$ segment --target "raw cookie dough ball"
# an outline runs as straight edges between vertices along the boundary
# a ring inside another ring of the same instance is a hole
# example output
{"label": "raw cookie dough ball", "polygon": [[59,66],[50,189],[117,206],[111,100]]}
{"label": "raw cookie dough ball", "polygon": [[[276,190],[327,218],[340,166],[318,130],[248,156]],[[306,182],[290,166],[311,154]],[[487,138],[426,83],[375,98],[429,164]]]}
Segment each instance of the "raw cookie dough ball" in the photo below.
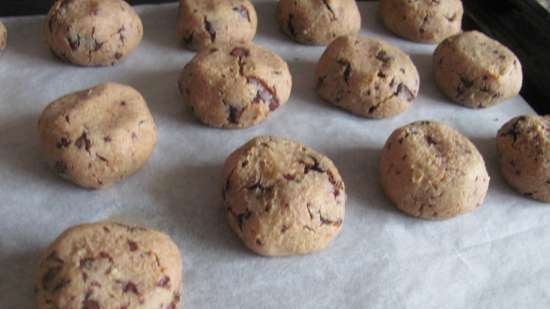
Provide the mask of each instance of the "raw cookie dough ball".
{"label": "raw cookie dough ball", "polygon": [[286,34],[292,39],[300,43],[325,45],[330,43],[336,38],[343,35],[350,35],[358,33],[361,27],[361,16],[355,0],[280,0],[278,7],[278,18],[281,29]]}
{"label": "raw cookie dough ball", "polygon": [[508,121],[499,131],[497,137],[497,149],[502,173],[507,182],[518,191],[525,195],[538,200],[546,202],[550,202],[550,116],[520,116]]}
{"label": "raw cookie dough ball", "polygon": [[233,44],[246,43],[252,41],[256,33],[257,27],[257,15],[254,7],[249,0],[180,0],[179,16],[177,26],[177,34],[179,39],[189,48],[193,50],[199,50],[214,44]]}
{"label": "raw cookie dough ball", "polygon": [[522,68],[519,60],[507,47],[479,32],[472,31],[449,37],[438,46],[433,57],[433,67],[435,80],[438,86],[444,94],[454,101],[469,107],[476,108],[488,107],[498,102],[517,95],[522,87]]}
{"label": "raw cookie dough ball", "polygon": [[5,49],[7,42],[7,30],[2,22],[0,20],[0,52],[1,52]]}
{"label": "raw cookie dough ball", "polygon": [[90,89],[77,92],[58,99],[46,107],[39,120],[39,130],[42,147],[49,163],[58,174],[83,187],[90,188],[101,188],[123,179],[141,169],[151,155],[157,140],[156,127],[151,114],[142,96],[133,88],[119,84],[107,83]]}
{"label": "raw cookie dough ball", "polygon": [[136,309],[165,308],[179,308],[182,279],[182,261],[179,250],[170,237],[160,232],[144,228],[112,223],[96,223],[76,226],[70,228],[64,232],[51,244],[42,257],[39,268],[36,285],[38,309],[52,309],[56,308],[73,309],[131,308]]}
{"label": "raw cookie dough ball", "polygon": [[259,254],[267,256],[285,256],[311,253],[325,248],[336,235],[340,232],[344,218],[346,197],[344,184],[337,169],[329,158],[305,146],[293,141],[275,137],[263,136],[253,139],[232,153],[227,159],[224,166],[224,176],[225,186],[223,190],[224,205],[227,211],[227,218],[231,227],[247,247]]}
{"label": "raw cookie dough ball", "polygon": [[268,115],[282,105],[286,103],[290,95],[292,84],[292,79],[286,62],[277,55],[252,43],[235,45],[221,45],[200,51],[184,68],[179,79],[179,86],[184,102],[193,109],[197,117],[204,123],[214,127],[231,128],[243,128],[252,126],[266,119]]}
{"label": "raw cookie dough ball", "polygon": [[443,0],[439,1],[427,0],[414,1],[406,0],[380,0],[380,12],[382,20],[386,27],[392,32],[399,36],[412,41],[426,43],[438,43],[450,36],[461,32],[463,12],[462,0]]}
{"label": "raw cookie dough ball", "polygon": [[466,213],[481,205],[486,195],[489,184],[489,178],[483,158],[476,148],[467,138],[448,126],[435,122],[423,121],[409,124],[394,131],[387,141],[382,151],[379,170],[383,189],[391,201],[402,211],[412,216],[428,219],[446,219]]}
{"label": "raw cookie dough ball", "polygon": [[344,36],[337,39],[331,43],[322,56],[316,68],[317,91],[323,99],[337,106],[360,116],[372,118],[381,118],[394,116],[407,110],[419,92],[419,75],[415,66],[407,54],[395,47],[383,41],[359,36]]}
{"label": "raw cookie dough ball", "polygon": [[81,66],[101,66],[114,65],[126,58],[130,52],[137,47],[143,37],[143,28],[140,18],[129,4],[122,0],[57,0],[53,5],[45,21],[45,32],[48,43],[53,53],[61,59]]}

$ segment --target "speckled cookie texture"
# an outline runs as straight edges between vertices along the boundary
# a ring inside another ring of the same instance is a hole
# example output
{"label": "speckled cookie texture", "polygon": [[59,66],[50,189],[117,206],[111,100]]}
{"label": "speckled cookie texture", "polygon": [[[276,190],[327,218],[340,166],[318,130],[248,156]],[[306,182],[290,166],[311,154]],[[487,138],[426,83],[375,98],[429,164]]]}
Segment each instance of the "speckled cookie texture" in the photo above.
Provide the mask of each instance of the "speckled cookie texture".
{"label": "speckled cookie texture", "polygon": [[317,91],[321,98],[337,106],[360,116],[372,118],[381,118],[394,116],[407,110],[418,94],[420,84],[418,71],[408,55],[396,47],[380,40],[357,36],[344,36],[338,38],[330,44],[320,59],[316,69]]}
{"label": "speckled cookie texture", "polygon": [[182,279],[182,261],[179,250],[170,237],[160,232],[145,228],[114,223],[97,223],[74,226],[62,233],[46,250],[40,262],[36,285],[38,309],[140,309],[158,308],[163,309],[174,309],[179,308]]}
{"label": "speckled cookie texture", "polygon": [[278,6],[278,20],[282,31],[292,39],[300,43],[316,45],[327,45],[339,36],[357,34],[361,27],[361,18],[359,10],[354,0],[280,0]]}
{"label": "speckled cookie texture", "polygon": [[412,216],[428,219],[445,219],[466,213],[481,205],[486,195],[490,180],[482,157],[476,148],[467,138],[448,126],[436,122],[422,121],[409,124],[394,131],[387,141],[382,151],[381,156],[379,170],[382,186],[389,199],[402,211]]}
{"label": "speckled cookie texture", "polygon": [[252,126],[264,120],[270,114],[288,101],[292,86],[292,80],[288,66],[285,61],[276,54],[254,44],[253,43],[233,45],[221,45],[200,51],[184,68],[180,76],[179,83],[180,93],[182,94],[183,102],[192,108],[196,116],[203,122],[211,126],[225,128],[243,128]]}
{"label": "speckled cookie texture", "polygon": [[306,254],[323,249],[332,241],[341,230],[344,218],[346,196],[344,184],[336,167],[329,158],[305,146],[293,141],[271,136],[261,136],[253,139],[232,153],[226,160],[223,172],[225,184],[223,191],[223,198],[230,226],[248,248],[259,254],[266,256],[282,256]]}
{"label": "speckled cookie texture", "polygon": [[382,21],[389,30],[399,36],[412,41],[424,43],[438,43],[450,36],[460,33],[462,28],[463,6],[461,0],[380,0],[380,13]]}
{"label": "speckled cookie texture", "polygon": [[61,59],[81,66],[103,66],[114,65],[125,59],[139,44],[143,35],[143,27],[140,18],[129,4],[122,0],[57,0],[53,5],[46,18],[44,27],[47,41],[53,53]]}
{"label": "speckled cookie texture", "polygon": [[48,162],[58,174],[83,187],[90,188],[101,188],[123,179],[141,169],[151,155],[157,140],[155,123],[143,97],[133,88],[123,85],[112,83],[108,83],[89,89],[70,94],[54,101],[43,111],[39,121],[39,130],[42,147]]}
{"label": "speckled cookie texture", "polygon": [[499,131],[497,137],[497,149],[502,173],[507,182],[514,188],[526,196],[545,202],[550,202],[550,116],[544,116],[526,115],[513,118],[504,125]]}
{"label": "speckled cookie texture", "polygon": [[523,76],[520,61],[507,47],[477,31],[471,31],[450,37],[443,41],[437,48],[433,57],[433,70],[436,83],[445,95],[457,103],[474,108],[481,108],[490,106],[517,95],[521,89]]}
{"label": "speckled cookie texture", "polygon": [[257,30],[257,14],[253,5],[249,0],[180,0],[180,6],[177,27],[177,34],[179,39],[184,43],[187,48],[194,50],[199,50],[215,44],[234,44],[247,43],[253,40]]}
{"label": "speckled cookie texture", "polygon": [[7,39],[8,35],[7,30],[3,23],[0,20],[0,53],[4,50],[7,44]]}

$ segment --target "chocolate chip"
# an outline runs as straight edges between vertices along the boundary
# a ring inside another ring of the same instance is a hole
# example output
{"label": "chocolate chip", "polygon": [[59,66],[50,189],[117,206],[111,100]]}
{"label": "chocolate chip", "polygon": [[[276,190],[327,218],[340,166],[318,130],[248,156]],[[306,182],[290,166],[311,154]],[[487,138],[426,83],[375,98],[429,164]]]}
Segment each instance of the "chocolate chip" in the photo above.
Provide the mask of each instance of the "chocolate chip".
{"label": "chocolate chip", "polygon": [[415,96],[413,93],[405,84],[401,83],[398,86],[394,95],[409,102],[413,101],[415,97]]}
{"label": "chocolate chip", "polygon": [[45,290],[49,290],[49,286],[55,279],[62,269],[62,266],[56,266],[48,269],[48,270],[42,277],[42,281],[41,279],[42,286]]}
{"label": "chocolate chip", "polygon": [[125,293],[132,292],[134,294],[139,295],[139,292],[136,285],[132,282],[130,281],[124,286],[123,291]]}
{"label": "chocolate chip", "polygon": [[271,187],[265,186],[259,181],[254,184],[250,186],[247,187],[248,190],[253,191],[258,191],[262,194],[271,192],[273,188]]}
{"label": "chocolate chip", "polygon": [[243,231],[243,227],[246,220],[248,220],[252,215],[252,214],[248,209],[246,212],[241,214],[237,215],[237,219],[238,225],[240,230]]}
{"label": "chocolate chip", "polygon": [[101,251],[99,254],[100,258],[107,259],[112,263],[113,263],[113,259],[111,255],[104,251]]}
{"label": "chocolate chip", "polygon": [[287,225],[283,225],[281,229],[281,233],[284,234],[290,227]]}
{"label": "chocolate chip", "polygon": [[337,20],[337,19],[336,15],[334,11],[330,5],[327,0],[322,0],[325,7],[330,13],[330,20],[333,21]]}
{"label": "chocolate chip", "polygon": [[71,50],[75,51],[79,48],[80,44],[80,37],[81,36],[77,35],[76,39],[72,39],[71,37],[68,37],[67,40],[71,49]]}
{"label": "chocolate chip", "polygon": [[110,143],[112,140],[113,139],[109,136],[105,136],[104,138],[104,142],[106,143]]}
{"label": "chocolate chip", "polygon": [[285,179],[289,181],[295,180],[295,175],[287,174],[285,174],[283,175],[284,179]]}
{"label": "chocolate chip", "polygon": [[230,55],[232,56],[241,58],[242,57],[247,57],[250,55],[250,51],[248,49],[241,47],[236,47],[231,51]]}
{"label": "chocolate chip", "polygon": [[322,87],[327,77],[327,75],[326,75],[319,77],[317,81],[316,88],[318,89]]}
{"label": "chocolate chip", "polygon": [[380,61],[384,63],[386,63],[390,61],[391,59],[390,55],[389,57],[386,51],[382,50],[381,50],[376,54],[375,58]]}
{"label": "chocolate chip", "polygon": [[91,141],[88,139],[87,134],[86,132],[83,132],[81,136],[75,141],[75,145],[78,149],[82,149],[83,146],[87,152],[88,151],[89,153],[91,146]]}
{"label": "chocolate chip", "polygon": [[82,269],[90,269],[95,258],[91,257],[88,257],[80,259],[79,266]]}
{"label": "chocolate chip", "polygon": [[71,282],[71,280],[66,278],[62,280],[52,289],[52,293],[56,293],[68,286]]}
{"label": "chocolate chip", "polygon": [[239,108],[229,105],[228,110],[229,110],[228,121],[232,124],[238,124],[239,122],[239,120],[243,112],[243,109]]}
{"label": "chocolate chip", "polygon": [[342,222],[343,222],[342,219],[339,219],[335,221],[330,220],[325,218],[321,215],[319,215],[320,221],[322,226],[323,225],[328,225],[337,226],[335,227],[341,226]]}
{"label": "chocolate chip", "polygon": [[96,52],[100,50],[104,44],[104,42],[98,42],[98,41],[94,39],[94,47],[93,52]]}
{"label": "chocolate chip", "polygon": [[427,135],[425,138],[428,145],[437,145],[437,141],[432,137],[433,136]]}
{"label": "chocolate chip", "polygon": [[192,44],[193,40],[194,33],[190,33],[189,35],[183,38],[184,44],[188,46]]}
{"label": "chocolate chip", "polygon": [[138,250],[138,246],[136,242],[134,241],[128,240],[128,242],[129,250],[133,252],[137,250]]}
{"label": "chocolate chip", "polygon": [[246,19],[250,22],[251,21],[250,18],[248,9],[242,5],[233,8],[233,11],[237,12],[242,17]]}
{"label": "chocolate chip", "polygon": [[98,302],[93,300],[84,300],[82,304],[82,309],[100,309],[100,306]]}
{"label": "chocolate chip", "polygon": [[338,60],[338,63],[344,67],[343,74],[344,81],[347,83],[349,82],[349,79],[352,71],[351,64],[346,60]]}
{"label": "chocolate chip", "polygon": [[304,174],[308,174],[310,171],[314,171],[319,173],[323,173],[326,171],[325,170],[321,168],[319,161],[315,158],[311,156],[309,157],[313,160],[313,164],[308,163],[302,160],[301,160],[298,162],[304,165]]}
{"label": "chocolate chip", "polygon": [[71,140],[64,137],[62,137],[57,143],[56,145],[59,149],[68,147],[72,143]]}
{"label": "chocolate chip", "polygon": [[256,239],[256,244],[259,246],[263,246],[263,242],[259,239]]}
{"label": "chocolate chip", "polygon": [[116,60],[120,60],[123,56],[123,54],[119,52],[116,52],[114,56]]}
{"label": "chocolate chip", "polygon": [[170,277],[166,276],[164,276],[157,282],[156,286],[158,287],[165,288],[169,289],[170,287]]}
{"label": "chocolate chip", "polygon": [[264,102],[268,104],[271,111],[276,110],[279,106],[279,102],[277,97],[273,90],[271,90],[263,80],[253,77],[248,77],[247,82],[255,86],[257,91],[256,93],[256,97],[254,98],[252,103],[257,103]]}
{"label": "chocolate chip", "polygon": [[216,38],[216,32],[214,28],[210,22],[208,20],[206,16],[204,18],[204,25],[205,29],[208,33],[210,36],[211,42],[215,42]]}
{"label": "chocolate chip", "polygon": [[108,160],[104,157],[96,153],[96,157],[102,161],[104,162],[108,162]]}
{"label": "chocolate chip", "polygon": [[463,87],[467,89],[467,88],[471,88],[474,84],[474,82],[473,81],[468,79],[465,77],[460,77],[461,85],[462,83]]}
{"label": "chocolate chip", "polygon": [[289,14],[287,28],[288,26],[289,33],[294,37],[296,36],[296,32],[293,23],[294,16],[293,14]]}

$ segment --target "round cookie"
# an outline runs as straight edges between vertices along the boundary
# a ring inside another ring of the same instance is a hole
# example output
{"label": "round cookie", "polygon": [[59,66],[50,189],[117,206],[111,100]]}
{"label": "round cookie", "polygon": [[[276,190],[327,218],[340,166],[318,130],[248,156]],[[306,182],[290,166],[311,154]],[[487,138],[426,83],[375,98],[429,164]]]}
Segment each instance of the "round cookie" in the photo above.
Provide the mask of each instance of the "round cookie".
{"label": "round cookie", "polygon": [[550,202],[550,116],[521,116],[513,118],[509,121],[498,131],[497,138],[497,148],[501,171],[506,181],[514,188],[518,191],[527,196],[545,202]]}
{"label": "round cookie", "polygon": [[177,34],[179,39],[190,49],[195,50],[199,50],[214,44],[236,44],[247,43],[253,40],[257,30],[257,14],[253,5],[249,0],[180,0],[179,15],[177,25]]}
{"label": "round cookie", "polygon": [[44,26],[46,38],[52,52],[61,59],[81,66],[100,66],[115,65],[127,57],[129,53],[137,47],[143,37],[143,28],[140,18],[129,4],[122,0],[57,0],[53,5],[46,18]]}
{"label": "round cookie", "polygon": [[493,105],[501,101],[517,95],[521,89],[523,76],[520,61],[507,47],[479,32],[472,31],[449,37],[440,44],[435,51],[433,58],[433,70],[436,83],[443,93],[452,100],[463,105],[474,108],[481,108]]}
{"label": "round cookie", "polygon": [[45,252],[40,262],[36,285],[37,309],[52,309],[57,308],[76,309],[125,308],[131,309],[168,308],[179,308],[182,279],[182,261],[179,250],[170,237],[160,232],[144,228],[113,223],[95,223],[71,227],[60,235]]}
{"label": "round cookie", "polygon": [[289,98],[292,86],[292,80],[288,66],[284,60],[277,55],[252,43],[234,45],[221,45],[200,51],[184,68],[179,79],[179,86],[184,102],[193,109],[197,117],[204,123],[214,127],[229,128],[243,128],[252,126],[264,120],[272,112],[286,103]]}
{"label": "round cookie", "polygon": [[280,27],[284,33],[297,42],[307,44],[325,45],[330,43],[337,37],[345,35],[352,35],[358,33],[361,27],[361,16],[355,0],[280,0],[278,6],[278,19]]}
{"label": "round cookie", "polygon": [[438,43],[450,36],[461,32],[462,27],[463,7],[461,0],[445,0],[441,1],[425,0],[416,1],[404,0],[380,0],[380,14],[383,22],[388,30],[401,37],[411,41],[425,43]]}
{"label": "round cookie", "polygon": [[261,255],[268,256],[285,256],[311,253],[325,248],[340,231],[344,220],[346,196],[344,184],[337,169],[329,158],[305,146],[290,140],[262,135],[253,139],[233,152],[226,160],[223,172],[225,184],[223,191],[223,198],[230,226],[248,248]]}
{"label": "round cookie", "polygon": [[409,124],[394,131],[386,142],[381,154],[379,170],[382,186],[389,199],[402,211],[412,216],[428,219],[445,219],[457,216],[470,211],[481,205],[486,195],[490,179],[483,158],[476,148],[467,138],[448,126],[436,122],[422,121]]}
{"label": "round cookie", "polygon": [[3,23],[0,20],[0,53],[4,50],[7,44],[7,39],[8,33],[7,35],[7,30]]}
{"label": "round cookie", "polygon": [[39,130],[42,147],[48,162],[58,174],[83,187],[90,188],[100,188],[108,186],[138,171],[146,162],[154,149],[157,139],[155,123],[144,99],[135,89],[120,84],[108,83],[86,90],[67,95],[54,101],[43,111],[39,121]]}
{"label": "round cookie", "polygon": [[359,36],[344,36],[337,39],[330,44],[320,59],[316,69],[317,91],[321,98],[337,106],[360,116],[372,118],[381,118],[394,116],[405,111],[416,97],[419,90],[419,75],[415,66],[407,54],[395,47],[383,41]]}

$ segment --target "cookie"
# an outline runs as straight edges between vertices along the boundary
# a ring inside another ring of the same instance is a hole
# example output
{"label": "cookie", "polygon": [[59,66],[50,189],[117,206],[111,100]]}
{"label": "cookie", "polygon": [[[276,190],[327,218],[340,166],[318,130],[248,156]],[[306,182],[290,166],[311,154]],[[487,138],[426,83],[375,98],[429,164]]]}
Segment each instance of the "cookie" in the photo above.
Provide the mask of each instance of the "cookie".
{"label": "cookie", "polygon": [[64,231],[49,247],[44,253],[39,265],[36,286],[37,309],[78,309],[125,308],[130,309],[179,308],[182,279],[182,261],[179,250],[170,237],[160,232],[140,227],[111,223],[97,223],[74,226]]}
{"label": "cookie", "polygon": [[441,1],[425,0],[416,1],[404,0],[380,0],[380,13],[382,21],[388,30],[401,37],[411,41],[423,43],[438,43],[450,36],[460,33],[462,28],[463,6],[461,0],[445,0]]}
{"label": "cookie", "polygon": [[187,48],[194,50],[199,50],[215,44],[238,44],[247,43],[253,40],[257,30],[257,14],[253,5],[249,0],[180,0],[179,15],[177,25],[177,33],[179,40],[183,42]]}
{"label": "cookie", "polygon": [[337,37],[345,35],[352,35],[358,33],[361,27],[361,16],[355,0],[280,0],[278,6],[278,19],[280,27],[285,34],[295,41],[303,44],[320,45],[326,45],[333,41]]}
{"label": "cookie", "polygon": [[290,96],[292,81],[288,66],[284,60],[274,53],[252,43],[233,45],[221,45],[200,51],[184,68],[179,79],[179,87],[184,103],[191,107],[198,118],[204,123],[214,127],[229,128],[243,128],[252,126],[264,120],[274,111],[286,103]]}
{"label": "cookie", "polygon": [[83,66],[103,66],[114,65],[125,59],[139,44],[143,35],[143,27],[140,18],[129,4],[122,0],[57,0],[53,5],[46,18],[44,26],[47,42],[52,52],[62,60]]}
{"label": "cookie", "polygon": [[360,116],[372,118],[382,118],[394,116],[407,110],[418,94],[419,88],[419,75],[415,66],[407,54],[395,47],[383,41],[359,36],[344,36],[337,39],[331,43],[323,54],[316,68],[317,90],[320,97],[336,106]]}
{"label": "cookie", "polygon": [[517,95],[522,87],[522,68],[519,60],[507,47],[479,32],[472,31],[449,37],[440,44],[435,51],[433,58],[433,71],[436,83],[443,93],[452,100],[463,105],[474,108],[484,108]]}
{"label": "cookie", "polygon": [[490,179],[483,158],[477,149],[467,138],[448,126],[436,122],[422,121],[409,124],[394,131],[386,142],[381,154],[379,170],[382,187],[385,193],[398,209],[412,216],[427,219],[446,219],[466,213],[481,205],[486,195]]}
{"label": "cookie", "polygon": [[101,188],[123,179],[141,169],[151,155],[157,140],[156,127],[151,114],[142,96],[134,89],[128,86],[112,83],[108,83],[89,89],[70,94],[56,100],[46,107],[39,120],[39,129],[41,144],[48,162],[58,174],[85,188]]}
{"label": "cookie", "polygon": [[325,248],[340,232],[344,220],[346,196],[344,184],[336,167],[329,158],[305,146],[290,140],[269,136],[261,136],[253,139],[233,152],[226,160],[223,171],[225,185],[223,189],[223,198],[230,226],[248,248],[263,256],[284,256],[308,254]]}
{"label": "cookie", "polygon": [[3,23],[0,20],[0,52],[2,52],[5,48],[7,44],[7,30]]}
{"label": "cookie", "polygon": [[537,116],[533,115],[516,117],[507,122],[498,132],[497,137],[497,150],[502,174],[510,186],[526,196],[545,202],[550,202],[550,116]]}

